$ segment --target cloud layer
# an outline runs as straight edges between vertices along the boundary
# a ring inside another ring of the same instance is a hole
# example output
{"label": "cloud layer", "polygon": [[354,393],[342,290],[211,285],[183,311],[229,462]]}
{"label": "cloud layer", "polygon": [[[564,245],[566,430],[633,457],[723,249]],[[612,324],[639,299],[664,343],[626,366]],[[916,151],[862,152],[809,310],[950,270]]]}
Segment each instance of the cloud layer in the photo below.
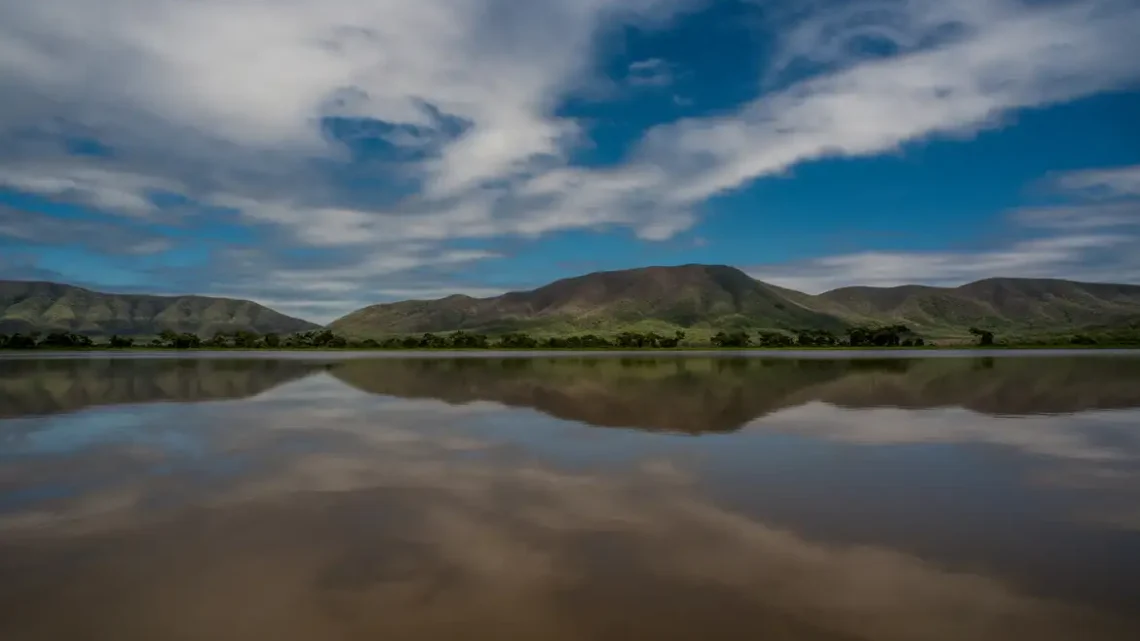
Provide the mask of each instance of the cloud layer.
{"label": "cloud layer", "polygon": [[[1049,105],[1128,85],[1140,78],[1140,7],[1124,0],[1065,2],[890,0],[795,3],[761,2],[767,48],[743,53],[768,60],[753,99],[717,113],[678,120],[643,131],[619,164],[602,167],[576,165],[573,154],[591,142],[585,123],[559,111],[566,100],[586,93],[598,79],[601,51],[626,26],[652,32],[710,4],[701,0],[558,0],[553,2],[412,0],[183,1],[179,0],[43,0],[0,8],[0,91],[14,98],[0,105],[0,188],[89,206],[111,216],[190,228],[218,219],[253,236],[217,246],[203,275],[181,285],[272,301],[304,292],[325,317],[371,301],[385,291],[487,288],[456,278],[467,264],[501,258],[504,239],[529,239],[564,231],[627,228],[646,241],[666,240],[695,225],[707,200],[816,158],[875,155],[936,136],[961,136],[998,124],[1013,110]],[[1095,233],[1075,239],[1043,238],[979,256],[993,268],[1034,272],[1034,265],[1108,242]],[[814,289],[833,283],[830,273],[876,274],[908,258],[875,253],[788,267],[796,275],[781,278]],[[1105,169],[1070,175],[1058,184],[1069,190],[1136,194],[1135,170]],[[672,78],[672,62],[647,57],[627,67],[631,85],[664,85]],[[942,268],[959,260],[953,255],[931,255],[916,262],[935,278],[964,280],[971,274]],[[75,141],[95,142],[99,153],[75,153]],[[158,250],[160,238],[138,245]]]}

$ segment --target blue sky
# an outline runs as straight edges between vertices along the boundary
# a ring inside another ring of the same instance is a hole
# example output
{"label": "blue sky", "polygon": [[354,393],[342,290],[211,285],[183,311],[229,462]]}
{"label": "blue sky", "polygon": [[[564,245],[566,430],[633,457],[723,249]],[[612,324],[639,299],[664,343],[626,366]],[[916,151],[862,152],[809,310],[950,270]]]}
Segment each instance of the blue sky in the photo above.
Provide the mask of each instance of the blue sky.
{"label": "blue sky", "polygon": [[0,278],[49,279],[105,290],[209,294],[249,298],[307,318],[324,321],[373,302],[460,294],[489,295],[600,269],[697,262],[733,264],[761,279],[815,293],[843,285],[958,284],[990,276],[1055,277],[1140,283],[1140,38],[1140,4],[1132,0],[475,0],[197,0],[37,0],[0,9]]}

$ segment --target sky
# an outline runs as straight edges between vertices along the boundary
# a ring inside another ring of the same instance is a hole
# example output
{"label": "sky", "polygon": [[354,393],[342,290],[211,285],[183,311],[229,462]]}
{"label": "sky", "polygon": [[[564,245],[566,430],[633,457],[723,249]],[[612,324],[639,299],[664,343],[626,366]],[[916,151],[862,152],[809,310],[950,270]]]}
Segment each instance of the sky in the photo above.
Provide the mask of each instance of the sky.
{"label": "sky", "polygon": [[487,296],[598,270],[695,263],[730,264],[768,282],[816,293],[844,285],[957,284],[997,276],[1140,283],[1140,0],[315,0],[0,0],[0,278],[61,281],[104,291],[216,295],[251,299],[303,318],[323,322],[372,303],[455,294]]}

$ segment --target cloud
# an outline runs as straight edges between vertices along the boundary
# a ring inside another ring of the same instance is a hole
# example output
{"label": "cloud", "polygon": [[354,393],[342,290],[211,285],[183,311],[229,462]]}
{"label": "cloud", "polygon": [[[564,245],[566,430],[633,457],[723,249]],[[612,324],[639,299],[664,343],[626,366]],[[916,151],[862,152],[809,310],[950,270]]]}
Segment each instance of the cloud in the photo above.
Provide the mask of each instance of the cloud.
{"label": "cloud", "polygon": [[145,216],[158,210],[152,199],[153,195],[162,192],[179,192],[184,189],[174,181],[159,177],[111,170],[89,164],[76,164],[45,166],[26,165],[20,162],[20,166],[0,166],[0,186],[31,194],[55,197],[68,201],[91,206],[104,212],[132,216]]}
{"label": "cloud", "polygon": [[[45,0],[0,8],[0,91],[8,97],[0,111],[1,185],[149,221],[209,214],[250,230],[258,251],[237,243],[198,278],[197,287],[213,294],[224,288],[280,299],[284,292],[326,290],[330,300],[366,300],[377,292],[406,290],[417,272],[499,257],[495,248],[461,249],[456,243],[628,227],[644,240],[666,240],[692,227],[705,200],[816,158],[878,154],[937,135],[963,135],[998,124],[1012,110],[1052,104],[1115,88],[1138,79],[1140,7],[1125,1],[1026,3],[1015,0],[814,2],[776,17],[780,37],[768,77],[777,79],[753,100],[715,115],[672,122],[647,130],[623,163],[605,169],[574,165],[571,153],[585,142],[583,124],[558,112],[561,103],[592,82],[599,41],[623,24],[653,29],[702,4],[696,0],[558,0],[553,2],[400,0],[378,4],[362,0],[224,1],[138,0]],[[78,136],[98,141],[111,152],[97,156],[68,154],[60,140]],[[658,83],[669,64],[651,58],[633,63],[631,75]],[[330,133],[329,120],[360,124],[342,139]],[[360,159],[367,145],[387,145],[391,158]],[[159,203],[172,196],[182,203],[174,208]]]}
{"label": "cloud", "polygon": [[1140,200],[1101,204],[1100,203],[1023,209],[1013,212],[1012,217],[1016,223],[1029,227],[1062,230],[1085,230],[1134,227],[1140,226]]}
{"label": "cloud", "polygon": [[1054,182],[1061,189],[1078,192],[1086,196],[1098,197],[1108,197],[1123,196],[1140,197],[1140,165],[1092,169],[1061,174],[1055,177]]}
{"label": "cloud", "polygon": [[0,206],[0,241],[7,240],[25,245],[56,246],[63,244],[73,244],[108,254],[129,254],[140,255],[161,253],[174,246],[170,240],[147,228],[125,225],[113,218],[95,219],[64,219],[34,213],[21,208]]}
{"label": "cloud", "polygon": [[[930,252],[872,251],[832,256],[779,265],[762,265],[746,269],[754,278],[809,293],[819,293],[840,287],[854,285],[889,287],[910,284],[953,286],[989,277],[1064,278],[1108,282],[1140,282],[1140,261],[1134,260],[1136,240],[1131,237],[1114,234],[1067,235],[1017,242],[1004,249],[988,250]],[[1112,264],[1104,265],[1102,261],[1109,256],[1117,258]]]}
{"label": "cloud", "polygon": [[[1135,625],[1107,611],[1028,593],[989,572],[959,569],[880,545],[817,541],[717,503],[682,463],[637,455],[619,465],[589,466],[511,456],[519,444],[479,428],[481,420],[500,424],[512,414],[490,404],[455,407],[436,402],[366,398],[329,385],[325,375],[278,388],[269,402],[156,407],[154,417],[167,437],[156,446],[122,443],[122,432],[93,448],[64,457],[25,457],[5,477],[13,488],[54,486],[82,488],[63,497],[38,498],[0,514],[0,545],[20,545],[20,562],[6,566],[10,594],[18,595],[47,569],[69,568],[69,580],[51,594],[53,609],[74,614],[48,621],[15,607],[4,621],[16,634],[33,628],[60,637],[114,628],[123,639],[152,637],[156,623],[198,632],[203,622],[223,621],[240,636],[334,638],[348,635],[454,637],[473,629],[528,638],[601,638],[609,621],[622,620],[624,635],[652,639],[677,630],[676,619],[661,623],[660,604],[678,599],[691,606],[683,619],[693,630],[756,621],[758,637],[773,624],[793,634],[893,640],[1005,639],[1027,634],[1036,639],[1128,638]],[[76,546],[95,546],[115,563],[69,564]],[[57,429],[88,427],[100,414],[90,412],[54,419]],[[221,476],[211,466],[240,461]],[[161,620],[121,612],[165,613]],[[399,516],[391,519],[361,518],[361,514]],[[92,592],[102,596],[97,607],[89,605]]]}
{"label": "cloud", "polygon": [[673,73],[671,65],[661,58],[652,58],[634,62],[629,65],[627,72],[627,82],[634,86],[643,87],[661,87],[670,85],[673,81]]}
{"label": "cloud", "polygon": [[[814,294],[849,285],[892,286],[915,284],[952,286],[989,277],[1063,278],[1096,282],[1140,282],[1140,198],[1133,197],[1131,181],[1140,176],[1136,166],[1067,172],[1053,177],[1050,182],[1064,190],[1072,202],[1061,205],[1022,208],[1008,212],[1007,217],[1020,231],[1034,236],[999,249],[924,252],[916,251],[870,251],[825,257],[779,265],[756,266],[748,269],[755,278]],[[1102,199],[1107,195],[1117,196],[1110,201]]]}

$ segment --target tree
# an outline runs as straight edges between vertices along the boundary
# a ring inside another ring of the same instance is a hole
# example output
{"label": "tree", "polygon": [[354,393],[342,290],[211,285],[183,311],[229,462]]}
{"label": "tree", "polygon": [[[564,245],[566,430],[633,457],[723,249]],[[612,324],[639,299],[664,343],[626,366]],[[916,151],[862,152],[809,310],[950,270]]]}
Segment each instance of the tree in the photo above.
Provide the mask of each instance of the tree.
{"label": "tree", "polygon": [[281,339],[279,335],[275,333],[267,333],[263,338],[264,343],[266,347],[274,349],[280,347],[281,343]]}
{"label": "tree", "polygon": [[201,347],[202,341],[196,334],[188,333],[183,333],[177,335],[172,342],[172,346],[177,349],[188,349]]}
{"label": "tree", "polygon": [[134,339],[127,337],[123,337],[116,335],[112,335],[109,340],[109,347],[114,348],[131,348],[134,344]]}
{"label": "tree", "polygon": [[37,336],[34,333],[25,335],[18,332],[6,338],[5,344],[5,348],[10,349],[31,349],[36,347],[36,340]]}
{"label": "tree", "polygon": [[505,334],[500,337],[496,347],[506,349],[533,349],[538,347],[538,341],[529,335],[525,333],[518,332]]}
{"label": "tree", "polygon": [[730,333],[726,333],[722,331],[713,336],[711,340],[712,344],[716,347],[720,347],[724,348],[731,347],[738,348],[750,346],[751,340],[747,333],[741,331]]}
{"label": "tree", "polygon": [[452,334],[444,340],[447,346],[457,349],[483,349],[488,347],[488,336],[481,334],[476,334],[470,333],[460,330]]}
{"label": "tree", "polygon": [[848,345],[855,347],[885,347],[900,346],[904,340],[909,340],[913,343],[915,339],[914,334],[907,325],[896,325],[877,327],[852,327],[848,329]]}
{"label": "tree", "polygon": [[994,335],[992,332],[974,327],[972,327],[967,331],[978,338],[978,345],[984,346],[993,345],[994,343]]}
{"label": "tree", "polygon": [[206,346],[215,349],[223,349],[230,346],[229,338],[225,332],[219,331],[214,334],[215,335],[204,343]]}
{"label": "tree", "polygon": [[450,343],[447,337],[442,336],[431,333],[424,333],[420,339],[417,347],[423,349],[444,349],[450,347]]}
{"label": "tree", "polygon": [[158,337],[162,344],[169,347],[174,347],[179,335],[171,329],[167,329],[160,332],[159,337]]}
{"label": "tree", "polygon": [[234,347],[245,349],[251,349],[257,346],[258,342],[260,339],[260,335],[256,333],[244,330],[239,330],[234,332],[232,341]]}
{"label": "tree", "polygon": [[787,347],[794,345],[794,340],[789,336],[780,332],[766,331],[762,331],[757,334],[756,345],[763,347]]}
{"label": "tree", "polygon": [[67,332],[55,332],[47,335],[39,344],[40,346],[62,348],[76,348],[89,347],[93,345],[93,341],[88,336]]}

